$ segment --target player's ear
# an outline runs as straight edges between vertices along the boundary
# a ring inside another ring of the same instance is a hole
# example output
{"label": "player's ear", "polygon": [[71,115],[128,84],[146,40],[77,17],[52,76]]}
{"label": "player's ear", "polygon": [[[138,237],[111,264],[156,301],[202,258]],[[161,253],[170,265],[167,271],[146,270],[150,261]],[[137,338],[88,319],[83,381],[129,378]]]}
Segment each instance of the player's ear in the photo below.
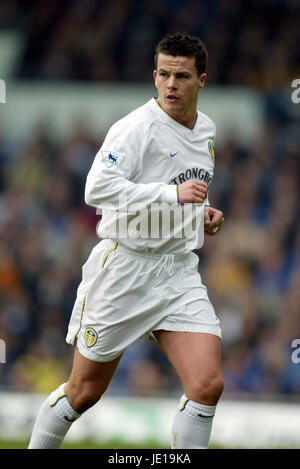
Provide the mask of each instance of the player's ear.
{"label": "player's ear", "polygon": [[154,70],[153,73],[154,80],[156,80],[157,74],[157,70]]}
{"label": "player's ear", "polygon": [[206,80],[207,75],[206,73],[202,73],[199,77],[199,88],[203,88]]}

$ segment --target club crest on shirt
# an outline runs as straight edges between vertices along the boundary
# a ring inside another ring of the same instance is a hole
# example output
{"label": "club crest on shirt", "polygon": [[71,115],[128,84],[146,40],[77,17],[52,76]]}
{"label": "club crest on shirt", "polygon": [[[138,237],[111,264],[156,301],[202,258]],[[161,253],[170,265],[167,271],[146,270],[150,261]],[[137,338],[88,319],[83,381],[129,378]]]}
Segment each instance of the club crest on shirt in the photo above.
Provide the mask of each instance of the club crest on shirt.
{"label": "club crest on shirt", "polygon": [[117,166],[118,161],[120,157],[120,156],[115,154],[115,153],[107,151],[101,151],[102,156],[102,160],[101,161],[105,163],[106,167],[110,168],[111,167],[113,166]]}
{"label": "club crest on shirt", "polygon": [[86,345],[89,349],[91,347],[96,343],[98,336],[97,332],[92,328],[91,327],[87,327],[84,336]]}
{"label": "club crest on shirt", "polygon": [[215,160],[215,154],[214,150],[215,150],[214,142],[211,140],[209,140],[208,143],[208,149],[211,157],[214,162]]}

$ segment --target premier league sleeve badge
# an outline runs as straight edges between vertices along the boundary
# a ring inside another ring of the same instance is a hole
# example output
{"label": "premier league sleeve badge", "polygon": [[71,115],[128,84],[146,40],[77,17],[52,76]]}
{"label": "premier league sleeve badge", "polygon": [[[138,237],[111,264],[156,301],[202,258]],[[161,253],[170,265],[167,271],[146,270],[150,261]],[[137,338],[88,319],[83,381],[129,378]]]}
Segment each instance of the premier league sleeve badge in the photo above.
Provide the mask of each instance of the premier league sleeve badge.
{"label": "premier league sleeve badge", "polygon": [[117,166],[118,163],[122,157],[121,155],[118,155],[112,152],[106,151],[101,151],[102,157],[101,161],[104,163],[105,163],[106,167],[109,168],[113,166]]}

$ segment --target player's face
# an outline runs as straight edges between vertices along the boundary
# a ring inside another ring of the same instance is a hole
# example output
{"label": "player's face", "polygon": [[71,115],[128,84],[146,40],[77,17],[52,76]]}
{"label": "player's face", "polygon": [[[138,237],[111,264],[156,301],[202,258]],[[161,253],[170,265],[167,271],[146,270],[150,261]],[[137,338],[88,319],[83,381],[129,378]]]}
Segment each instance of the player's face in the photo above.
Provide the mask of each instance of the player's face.
{"label": "player's face", "polygon": [[199,89],[203,87],[206,79],[206,73],[198,75],[194,57],[186,57],[165,55],[160,53],[157,59],[157,69],[153,72],[156,87],[158,91],[158,102],[163,109],[172,117],[188,127],[192,127],[196,116],[196,111]]}

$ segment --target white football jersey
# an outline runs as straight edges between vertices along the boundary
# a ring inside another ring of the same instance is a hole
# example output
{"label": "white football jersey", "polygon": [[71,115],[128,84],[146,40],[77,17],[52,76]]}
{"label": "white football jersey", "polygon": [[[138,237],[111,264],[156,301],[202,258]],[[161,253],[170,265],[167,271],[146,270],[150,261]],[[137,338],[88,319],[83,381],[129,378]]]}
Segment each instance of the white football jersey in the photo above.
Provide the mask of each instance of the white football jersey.
{"label": "white football jersey", "polygon": [[202,246],[204,237],[203,218],[204,204],[178,204],[178,185],[190,179],[202,180],[210,187],[214,171],[214,148],[216,128],[211,119],[199,111],[193,129],[189,129],[170,117],[158,104],[155,98],[152,99],[117,122],[111,127],[94,161],[86,180],[85,199],[87,204],[97,208],[103,215],[97,227],[97,233],[100,238],[109,238],[135,250],[152,250],[164,253],[186,252]]}

